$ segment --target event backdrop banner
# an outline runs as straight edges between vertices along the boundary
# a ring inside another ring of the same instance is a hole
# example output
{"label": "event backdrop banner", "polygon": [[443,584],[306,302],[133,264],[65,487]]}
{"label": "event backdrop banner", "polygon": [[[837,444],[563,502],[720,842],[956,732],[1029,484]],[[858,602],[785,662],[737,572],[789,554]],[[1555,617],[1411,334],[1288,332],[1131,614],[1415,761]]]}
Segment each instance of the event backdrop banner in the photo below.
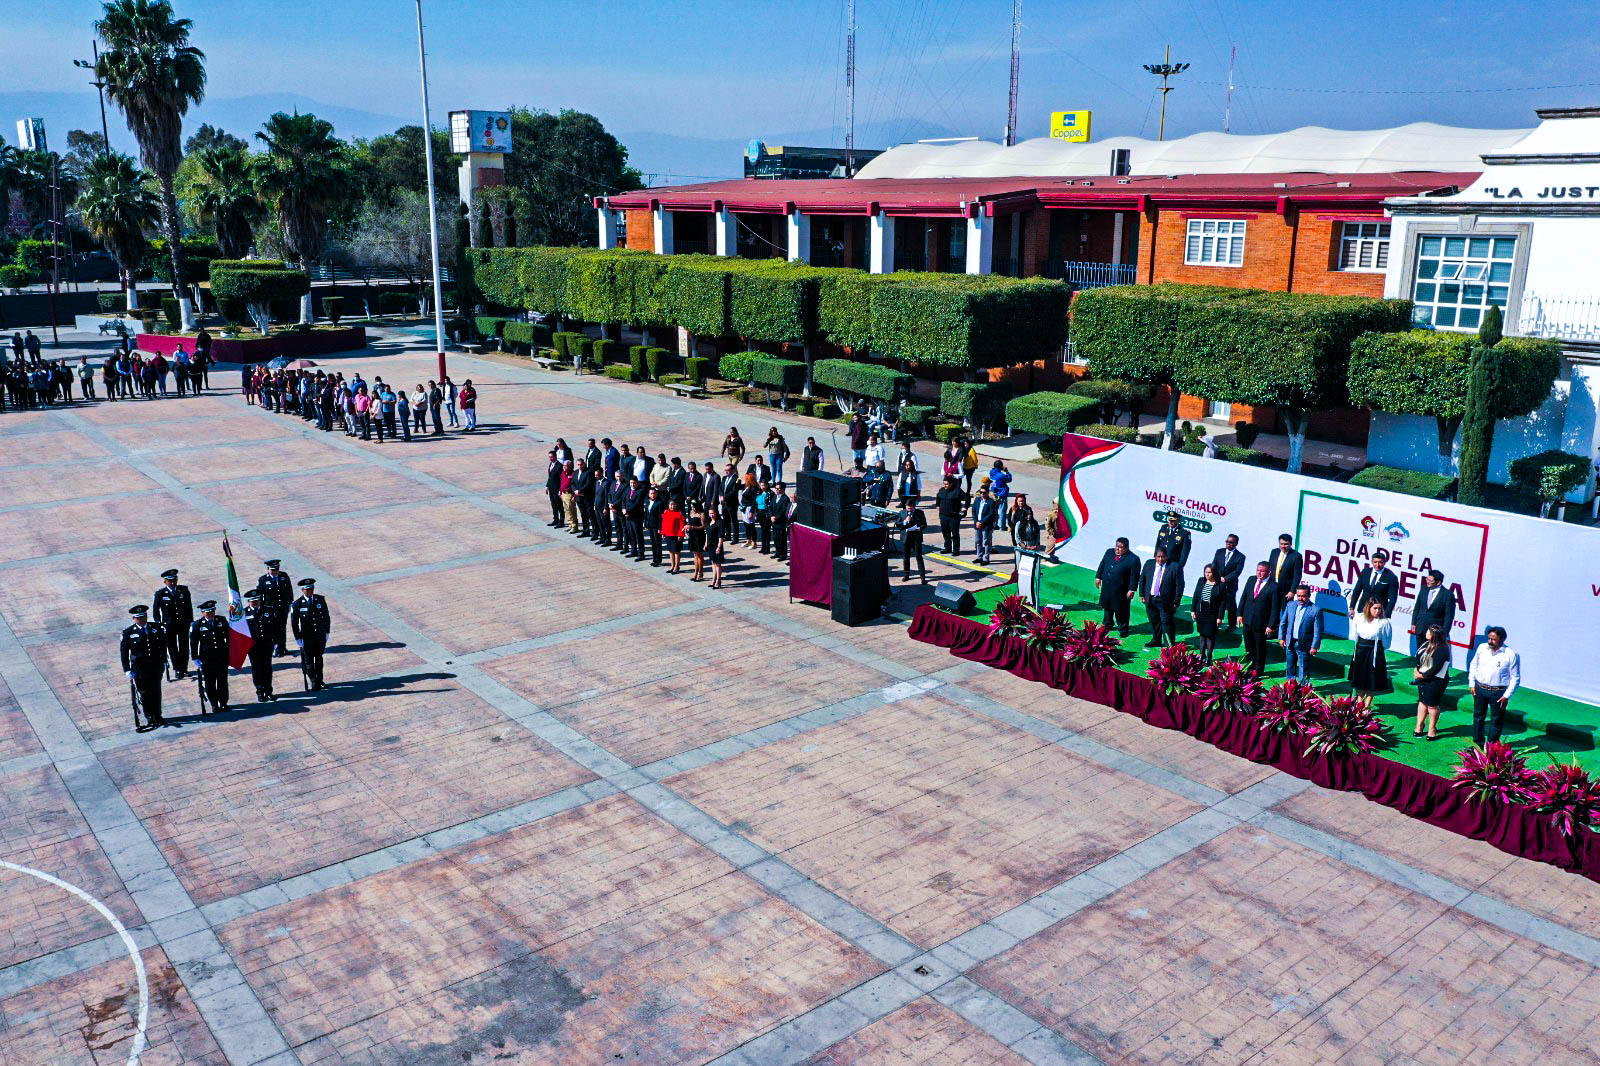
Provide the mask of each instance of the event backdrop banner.
{"label": "event backdrop banner", "polygon": [[[1600,703],[1600,655],[1595,654],[1595,634],[1600,632],[1600,530],[1361,487],[1068,433],[1063,442],[1058,536],[1069,536],[1055,557],[1092,569],[1118,536],[1127,536],[1141,560],[1150,558],[1157,530],[1168,509],[1176,510],[1194,539],[1185,572],[1187,594],[1228,533],[1236,534],[1247,559],[1246,575],[1276,547],[1279,533],[1290,533],[1304,558],[1304,578],[1324,612],[1329,635],[1348,635],[1347,596],[1374,550],[1387,550],[1400,582],[1392,648],[1410,654],[1409,620],[1413,602],[1429,569],[1440,569],[1457,605],[1452,644],[1471,649],[1490,624],[1506,628],[1509,645],[1520,653],[1524,685],[1590,703]],[[1465,668],[1467,653],[1458,650],[1454,665]]]}

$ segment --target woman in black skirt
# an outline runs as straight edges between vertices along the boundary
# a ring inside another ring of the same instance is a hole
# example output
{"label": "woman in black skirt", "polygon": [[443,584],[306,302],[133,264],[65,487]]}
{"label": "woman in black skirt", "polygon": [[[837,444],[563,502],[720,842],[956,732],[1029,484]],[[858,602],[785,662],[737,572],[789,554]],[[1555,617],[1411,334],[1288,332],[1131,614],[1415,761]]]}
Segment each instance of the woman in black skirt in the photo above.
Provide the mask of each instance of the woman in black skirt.
{"label": "woman in black skirt", "polygon": [[711,560],[713,572],[710,588],[721,588],[722,584],[724,556],[723,551],[722,524],[718,515],[714,509],[708,509],[706,517],[705,534],[705,553]]}
{"label": "woman in black skirt", "polygon": [[691,580],[697,582],[702,579],[705,558],[707,521],[705,509],[701,500],[691,501],[687,525],[687,544],[693,558],[693,571]]}
{"label": "woman in black skirt", "polygon": [[1209,664],[1213,661],[1214,651],[1220,616],[1224,606],[1225,588],[1215,567],[1206,563],[1201,577],[1197,581],[1191,596],[1191,614],[1200,643],[1200,652],[1204,663]]}
{"label": "woman in black skirt", "polygon": [[1377,695],[1392,692],[1393,688],[1388,672],[1386,654],[1392,631],[1390,622],[1384,615],[1383,603],[1373,600],[1368,603],[1362,614],[1355,622],[1352,630],[1355,646],[1349,672],[1349,677],[1356,696],[1371,699]]}
{"label": "woman in black skirt", "polygon": [[1413,736],[1421,737],[1426,723],[1426,740],[1438,740],[1437,730],[1441,699],[1448,682],[1451,654],[1441,626],[1430,626],[1418,646],[1413,678],[1418,692],[1417,718]]}

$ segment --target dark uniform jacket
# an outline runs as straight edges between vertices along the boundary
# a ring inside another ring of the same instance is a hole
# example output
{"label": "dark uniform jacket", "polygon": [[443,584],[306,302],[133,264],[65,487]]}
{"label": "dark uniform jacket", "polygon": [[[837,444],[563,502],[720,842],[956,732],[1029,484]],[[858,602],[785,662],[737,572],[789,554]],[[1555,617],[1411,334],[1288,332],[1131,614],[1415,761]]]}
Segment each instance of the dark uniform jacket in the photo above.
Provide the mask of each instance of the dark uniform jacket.
{"label": "dark uniform jacket", "polygon": [[230,628],[226,620],[216,614],[209,619],[203,618],[195,620],[189,628],[191,652],[195,660],[206,666],[227,666],[231,639]]}
{"label": "dark uniform jacket", "polygon": [[120,657],[123,671],[146,675],[163,672],[166,664],[165,630],[161,624],[150,622],[143,625],[130,624],[122,633],[120,644]]}
{"label": "dark uniform jacket", "polygon": [[584,469],[575,471],[571,481],[572,492],[576,498],[588,500],[593,496],[595,482],[593,472],[586,466]]}
{"label": "dark uniform jacket", "polygon": [[273,645],[271,614],[263,608],[245,607],[243,616],[253,641],[249,654],[252,659],[263,657],[270,661]]}
{"label": "dark uniform jacket", "polygon": [[1301,583],[1303,561],[1300,551],[1289,548],[1286,555],[1282,548],[1274,548],[1268,557],[1269,573],[1277,585],[1280,599],[1285,599],[1291,597],[1295,588]]}
{"label": "dark uniform jacket", "polygon": [[793,506],[793,500],[786,494],[781,495],[775,495],[769,504],[769,512],[775,525],[779,525],[789,522]]}
{"label": "dark uniform jacket", "polygon": [[1116,558],[1114,549],[1106,549],[1094,576],[1102,583],[1099,592],[1099,603],[1106,607],[1116,607],[1125,604],[1129,593],[1135,591],[1140,579],[1140,559],[1131,552],[1125,552],[1120,559]]}
{"label": "dark uniform jacket", "polygon": [[[1424,636],[1430,626],[1439,626],[1448,641],[1451,636],[1456,607],[1455,597],[1451,589],[1442,584],[1436,589],[1425,587],[1420,590],[1413,607],[1411,624],[1418,636]],[[1430,594],[1434,594],[1430,603]]]}
{"label": "dark uniform jacket", "polygon": [[268,572],[259,577],[257,587],[261,594],[262,610],[268,611],[281,618],[286,616],[290,604],[293,599],[293,585],[288,574],[280,570],[275,574]]}
{"label": "dark uniform jacket", "polygon": [[307,644],[317,644],[325,640],[331,629],[331,621],[326,600],[321,594],[314,594],[300,597],[294,601],[290,616],[293,634],[296,639]]}
{"label": "dark uniform jacket", "polygon": [[1180,525],[1176,528],[1164,524],[1158,532],[1155,547],[1166,551],[1168,562],[1182,569],[1186,564],[1192,543],[1189,532]]}
{"label": "dark uniform jacket", "polygon": [[181,626],[183,631],[187,631],[194,618],[191,595],[188,586],[179,583],[170,588],[164,585],[154,593],[151,610],[151,620],[162,624],[170,629]]}

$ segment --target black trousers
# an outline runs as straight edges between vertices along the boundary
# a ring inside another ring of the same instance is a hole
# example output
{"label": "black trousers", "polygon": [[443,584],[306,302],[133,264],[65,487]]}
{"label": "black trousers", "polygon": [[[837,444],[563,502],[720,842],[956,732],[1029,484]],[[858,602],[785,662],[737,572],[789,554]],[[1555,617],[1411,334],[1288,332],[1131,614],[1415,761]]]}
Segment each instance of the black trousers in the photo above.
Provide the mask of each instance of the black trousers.
{"label": "black trousers", "polygon": [[1504,709],[1499,701],[1505,693],[1505,688],[1478,685],[1473,695],[1473,719],[1474,741],[1480,748],[1487,742],[1497,741],[1501,738]]}
{"label": "black trousers", "polygon": [[1103,610],[1102,625],[1108,628],[1115,622],[1121,635],[1126,636],[1128,632],[1130,618],[1131,602],[1125,595],[1115,599],[1109,606],[1103,600],[1101,604]]}
{"label": "black trousers", "polygon": [[190,656],[188,622],[168,624],[166,638],[169,659],[175,672],[181,675],[187,672]]}
{"label": "black trousers", "polygon": [[288,630],[286,609],[274,612],[271,618],[271,630],[274,642],[274,646],[272,650],[274,654],[283,654],[287,646],[287,634]]}
{"label": "black trousers", "polygon": [[553,524],[561,528],[565,524],[564,509],[559,488],[553,488],[547,487],[547,494],[552,508]]}
{"label": "black trousers", "polygon": [[923,538],[919,535],[905,537],[902,542],[902,549],[901,554],[902,560],[903,576],[909,576],[911,571],[911,560],[915,559],[920,575],[925,581],[927,574],[923,551]]}
{"label": "black trousers", "polygon": [[960,551],[960,535],[961,523],[960,518],[947,518],[941,517],[939,521],[944,553],[958,555]]}
{"label": "black trousers", "polygon": [[1174,643],[1176,638],[1176,620],[1174,607],[1154,598],[1150,598],[1145,604],[1148,618],[1153,632],[1153,640],[1165,644]]}
{"label": "black trousers", "polygon": [[787,559],[789,550],[789,527],[787,521],[779,521],[773,523],[774,551],[775,557],[781,561]]}
{"label": "black trousers", "polygon": [[644,557],[643,540],[643,519],[630,516],[626,520],[626,536],[625,553],[641,559]]}
{"label": "black trousers", "polygon": [[653,564],[660,565],[663,558],[663,539],[658,525],[653,522],[649,526],[647,533],[650,545],[650,551]]}
{"label": "black trousers", "polygon": [[213,710],[220,710],[229,706],[228,663],[226,657],[209,662],[197,661],[196,666],[200,689],[203,697]]}
{"label": "black trousers", "polygon": [[576,499],[577,507],[580,515],[582,527],[581,534],[592,538],[596,536],[597,527],[595,509],[593,501],[590,497],[580,495]]}
{"label": "black trousers", "polygon": [[611,520],[610,512],[608,507],[593,508],[593,503],[590,509],[594,509],[595,525],[595,539],[604,542],[609,542],[611,531]]}
{"label": "black trousers", "polygon": [[164,670],[142,668],[134,670],[134,677],[131,683],[131,690],[136,723],[141,711],[148,725],[152,726],[162,724],[162,684],[164,677]]}
{"label": "black trousers", "polygon": [[760,532],[760,551],[765,554],[771,552],[772,530],[772,523],[769,513],[764,511],[757,511],[757,521]]}
{"label": "black trousers", "polygon": [[1238,607],[1238,589],[1230,584],[1225,587],[1225,599],[1219,609],[1219,618],[1225,614],[1228,627],[1237,626],[1239,616]]}
{"label": "black trousers", "polygon": [[1270,641],[1266,634],[1266,626],[1246,626],[1243,631],[1244,648],[1248,668],[1264,677]]}
{"label": "black trousers", "polygon": [[249,661],[253,684],[258,698],[269,697],[273,694],[273,670],[271,654],[259,651],[261,644],[253,644],[249,654]]}
{"label": "black trousers", "polygon": [[323,685],[323,672],[326,637],[305,640],[301,650],[301,655],[303,667],[313,689],[320,689]]}

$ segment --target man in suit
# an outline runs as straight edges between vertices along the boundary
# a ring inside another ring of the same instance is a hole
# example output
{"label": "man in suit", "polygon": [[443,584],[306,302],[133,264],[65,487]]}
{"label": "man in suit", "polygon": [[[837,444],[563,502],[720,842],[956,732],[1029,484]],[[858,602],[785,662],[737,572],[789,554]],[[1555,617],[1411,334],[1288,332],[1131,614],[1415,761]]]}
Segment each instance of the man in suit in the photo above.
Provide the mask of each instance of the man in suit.
{"label": "man in suit", "polygon": [[687,493],[688,476],[679,457],[675,456],[670,459],[669,471],[665,483],[665,494],[668,499],[677,499],[682,505]]}
{"label": "man in suit", "polygon": [[1098,602],[1103,610],[1102,625],[1109,627],[1114,619],[1123,638],[1128,636],[1131,602],[1140,583],[1140,560],[1130,552],[1128,538],[1117,538],[1115,546],[1104,553],[1095,573],[1095,584],[1099,592]]}
{"label": "man in suit", "polygon": [[205,705],[209,704],[210,712],[223,712],[229,709],[228,669],[231,632],[228,622],[215,614],[216,600],[207,600],[197,606],[202,615],[190,626],[190,644],[199,677],[199,687],[203,701],[202,714],[206,713]]}
{"label": "man in suit", "polygon": [[1281,611],[1281,604],[1276,585],[1271,578],[1269,564],[1264,561],[1257,564],[1255,576],[1245,581],[1238,591],[1236,610],[1243,629],[1243,638],[1248,667],[1259,676],[1264,675],[1269,641],[1275,632]]}
{"label": "man in suit", "polygon": [[1177,511],[1169,509],[1166,515],[1166,524],[1158,530],[1155,547],[1165,551],[1168,562],[1181,570],[1186,564],[1192,545],[1192,540],[1188,531],[1182,527],[1180,516]]}
{"label": "man in suit", "polygon": [[582,457],[587,468],[592,476],[596,476],[601,468],[603,457],[595,438],[588,438],[585,452]]}
{"label": "man in suit", "polygon": [[901,500],[902,510],[902,525],[901,529],[903,581],[909,581],[911,577],[911,561],[915,557],[922,585],[927,583],[927,573],[923,553],[924,536],[927,524],[925,516],[910,497]]}
{"label": "man in suit", "polygon": [[261,610],[269,620],[269,651],[271,655],[286,655],[286,641],[288,613],[293,597],[293,586],[289,576],[280,570],[280,559],[265,560],[267,572],[258,578],[257,589],[261,595]]}
{"label": "man in suit", "polygon": [[1140,597],[1145,606],[1153,634],[1147,646],[1156,648],[1176,641],[1176,611],[1183,593],[1184,581],[1182,569],[1169,561],[1165,549],[1157,547],[1153,559],[1145,563],[1139,585]]}
{"label": "man in suit", "polygon": [[645,514],[649,501],[642,483],[636,478],[631,478],[624,504],[626,527],[625,555],[638,560],[644,560],[644,530]]}
{"label": "man in suit", "polygon": [[1277,588],[1281,600],[1285,603],[1291,598],[1296,587],[1300,584],[1303,570],[1303,562],[1301,553],[1293,548],[1293,536],[1283,532],[1278,539],[1278,548],[1271,552],[1268,559],[1269,573]]}
{"label": "man in suit", "polygon": [[1443,573],[1435,568],[1429,571],[1413,605],[1411,623],[1408,631],[1412,636],[1412,653],[1414,657],[1420,639],[1425,637],[1430,627],[1438,626],[1444,634],[1448,655],[1456,608],[1454,593],[1443,585]]}
{"label": "man in suit", "polygon": [[609,437],[608,437],[601,440],[602,447],[602,461],[601,470],[608,481],[614,480],[616,474],[621,468],[622,459],[620,454]]}
{"label": "man in suit", "polygon": [[315,592],[315,579],[307,577],[298,582],[303,591],[302,596],[294,601],[291,615],[293,634],[300,647],[302,664],[313,691],[323,689],[323,659],[327,638],[331,630],[331,620],[325,598]]}
{"label": "man in suit", "polygon": [[561,495],[561,482],[565,463],[560,461],[556,450],[552,449],[548,451],[547,462],[546,490],[552,511],[552,520],[546,524],[551,527],[559,528],[565,526],[565,510]]}
{"label": "man in suit", "polygon": [[1385,619],[1392,617],[1398,599],[1399,583],[1395,572],[1387,568],[1388,557],[1386,552],[1380,550],[1373,553],[1370,565],[1362,570],[1352,591],[1349,614],[1353,620],[1359,612],[1364,612],[1367,605],[1372,602],[1378,602],[1383,606]]}
{"label": "man in suit", "polygon": [[988,564],[992,550],[993,532],[999,521],[999,506],[990,496],[988,488],[980,488],[972,503],[971,514],[975,536],[975,562],[981,565]]}
{"label": "man in suit", "polygon": [[658,567],[662,566],[663,542],[661,530],[661,519],[667,508],[669,496],[662,488],[653,487],[648,490],[648,498],[645,506],[644,519],[646,533],[650,547],[651,566]]}
{"label": "man in suit", "polygon": [[571,483],[574,498],[581,525],[580,535],[592,540],[597,539],[597,525],[595,520],[594,505],[595,481],[592,469],[584,459],[578,459]]}
{"label": "man in suit", "polygon": [[[770,510],[774,541],[774,558],[778,561],[787,561],[789,549],[789,526],[793,511],[793,499],[787,495],[785,483],[780,481],[774,487],[775,494],[770,506]],[[919,563],[921,558],[919,549]]]}
{"label": "man in suit", "polygon": [[1238,537],[1230,533],[1225,539],[1225,546],[1214,553],[1212,563],[1224,586],[1226,599],[1223,606],[1228,618],[1227,628],[1230,632],[1236,627],[1238,619],[1238,592],[1245,565],[1245,558],[1238,548]]}
{"label": "man in suit", "polygon": [[194,612],[189,588],[177,582],[179,571],[175,568],[162,572],[163,585],[155,592],[150,613],[153,621],[160,624],[166,635],[168,657],[179,679],[187,678],[190,655],[190,630],[194,620]]}
{"label": "man in suit", "polygon": [[1286,651],[1286,678],[1309,682],[1310,659],[1318,653],[1323,635],[1323,624],[1320,609],[1310,602],[1310,587],[1301,583],[1295,590],[1293,599],[1284,607],[1279,619],[1280,644]]}
{"label": "man in suit", "polygon": [[[148,608],[141,604],[128,609],[134,621],[122,631],[119,652],[122,668],[131,684],[137,732],[149,731],[165,723],[162,714],[162,683],[166,668],[167,642],[162,625],[148,621]],[[138,720],[141,709],[144,719],[142,726]]]}
{"label": "man in suit", "polygon": [[704,491],[704,475],[699,471],[696,463],[692,461],[687,464],[687,472],[684,482],[684,490],[681,502],[686,511],[689,505],[702,499]]}

